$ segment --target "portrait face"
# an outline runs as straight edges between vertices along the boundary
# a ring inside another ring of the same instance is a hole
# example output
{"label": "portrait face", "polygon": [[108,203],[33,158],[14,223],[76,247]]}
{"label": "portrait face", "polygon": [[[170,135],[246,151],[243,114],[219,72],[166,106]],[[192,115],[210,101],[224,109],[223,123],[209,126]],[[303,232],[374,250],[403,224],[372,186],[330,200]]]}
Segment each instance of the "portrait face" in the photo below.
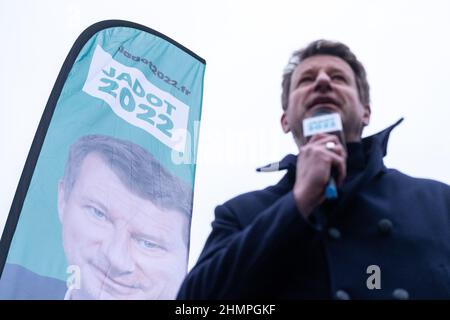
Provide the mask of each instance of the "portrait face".
{"label": "portrait face", "polygon": [[187,249],[186,236],[189,225],[188,217],[180,212],[157,207],[150,200],[142,198],[129,190],[98,153],[87,154],[83,161],[73,187],[69,195],[65,195],[64,182],[60,182],[58,194],[58,206],[62,229],[63,244],[68,264],[80,267],[80,289],[74,289],[71,293],[73,299],[174,299],[187,270]]}
{"label": "portrait face", "polygon": [[317,112],[319,108],[326,108],[331,112],[335,112],[340,114],[343,124],[346,141],[359,141],[360,139],[363,127],[369,123],[370,115],[370,106],[362,104],[359,97],[354,73],[350,66],[345,61],[338,57],[329,55],[316,55],[303,60],[292,73],[288,107],[282,116],[281,123],[284,131],[293,133],[294,137],[299,145],[303,145],[305,141],[302,130],[302,122],[304,118],[311,117]]}

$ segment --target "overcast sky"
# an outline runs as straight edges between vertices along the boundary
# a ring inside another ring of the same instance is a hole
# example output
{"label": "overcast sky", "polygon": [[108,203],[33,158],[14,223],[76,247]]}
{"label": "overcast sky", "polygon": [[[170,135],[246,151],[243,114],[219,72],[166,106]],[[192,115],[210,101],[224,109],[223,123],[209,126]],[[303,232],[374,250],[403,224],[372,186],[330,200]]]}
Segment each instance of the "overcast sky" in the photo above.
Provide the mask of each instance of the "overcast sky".
{"label": "overcast sky", "polygon": [[366,66],[372,94],[372,120],[364,135],[376,133],[404,116],[405,120],[392,134],[385,163],[413,176],[431,178],[450,184],[450,140],[447,127],[450,122],[450,49],[448,33],[450,29],[450,1],[443,0],[411,1],[316,1],[264,1],[152,0],[100,1],[0,0],[0,33],[2,46],[0,56],[0,145],[1,149],[0,184],[0,231],[5,222],[30,146],[52,88],[64,60],[76,38],[86,27],[101,20],[116,19],[128,20],[145,25],[167,35],[207,60],[198,156],[192,229],[190,266],[195,262],[210,231],[215,206],[240,193],[261,188],[276,183],[283,173],[255,173],[255,167],[281,159],[285,154],[297,152],[291,136],[282,133],[279,121],[281,115],[280,96],[281,73],[292,51],[318,38],[338,40],[348,44]]}

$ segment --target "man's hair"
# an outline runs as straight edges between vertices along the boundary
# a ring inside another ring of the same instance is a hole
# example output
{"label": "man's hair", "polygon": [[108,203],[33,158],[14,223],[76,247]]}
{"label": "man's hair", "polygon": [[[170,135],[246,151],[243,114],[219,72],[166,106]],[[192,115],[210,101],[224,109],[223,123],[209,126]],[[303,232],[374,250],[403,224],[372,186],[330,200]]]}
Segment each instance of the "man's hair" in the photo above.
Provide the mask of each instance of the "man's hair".
{"label": "man's hair", "polygon": [[370,102],[370,90],[365,69],[361,62],[357,58],[350,48],[343,43],[320,39],[313,42],[304,48],[293,52],[288,64],[283,71],[282,82],[282,95],[281,97],[283,110],[287,110],[289,99],[291,80],[292,75],[295,69],[303,60],[316,55],[332,55],[340,58],[349,64],[355,75],[356,83],[360,99],[363,105],[368,105]]}
{"label": "man's hair", "polygon": [[192,189],[187,184],[171,174],[161,166],[159,162],[155,160],[153,156],[142,147],[132,142],[102,135],[88,135],[82,137],[71,146],[66,164],[63,178],[65,199],[67,200],[75,183],[84,159],[89,154],[93,153],[99,155],[114,172],[128,189],[135,194],[154,203],[159,208],[180,211],[190,219],[192,208]]}

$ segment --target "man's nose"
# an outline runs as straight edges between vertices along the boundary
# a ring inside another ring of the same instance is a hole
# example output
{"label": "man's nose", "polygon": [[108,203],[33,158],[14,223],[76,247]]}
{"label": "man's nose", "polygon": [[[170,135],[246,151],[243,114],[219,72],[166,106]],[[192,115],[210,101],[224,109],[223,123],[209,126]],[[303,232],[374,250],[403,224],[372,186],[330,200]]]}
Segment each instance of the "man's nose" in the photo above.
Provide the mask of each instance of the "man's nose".
{"label": "man's nose", "polygon": [[108,275],[115,277],[132,273],[135,268],[135,264],[132,255],[130,251],[130,236],[126,230],[121,230],[116,227],[116,229],[110,241],[104,243],[105,246],[104,251],[109,263]]}
{"label": "man's nose", "polygon": [[322,93],[327,92],[331,90],[331,80],[327,73],[322,71],[321,73],[320,71],[316,78],[314,90]]}

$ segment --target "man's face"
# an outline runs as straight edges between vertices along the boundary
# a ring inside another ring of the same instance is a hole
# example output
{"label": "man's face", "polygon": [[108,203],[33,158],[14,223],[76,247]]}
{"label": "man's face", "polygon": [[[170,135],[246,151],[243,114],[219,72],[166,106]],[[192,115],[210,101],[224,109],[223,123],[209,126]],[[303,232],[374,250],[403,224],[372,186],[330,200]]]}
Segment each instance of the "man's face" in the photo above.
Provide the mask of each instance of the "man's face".
{"label": "man's face", "polygon": [[288,108],[283,114],[281,120],[283,129],[286,133],[292,130],[295,140],[299,146],[305,143],[302,130],[302,119],[312,116],[321,108],[325,108],[332,112],[336,112],[340,114],[343,124],[345,137],[347,142],[359,141],[360,139],[363,127],[369,123],[370,115],[370,109],[369,105],[363,105],[360,101],[354,73],[350,66],[343,60],[339,57],[328,55],[315,55],[304,60],[297,66],[292,75],[291,80]]}
{"label": "man's face", "polygon": [[98,154],[90,153],[84,159],[72,190],[66,201],[64,195],[64,186],[60,182],[58,198],[59,215],[62,223],[64,248],[69,265],[78,265],[81,270],[81,289],[73,291],[73,298],[90,299],[174,299],[186,273],[187,249],[183,236],[188,228],[188,218],[180,212],[158,208],[150,201],[130,192]]}

